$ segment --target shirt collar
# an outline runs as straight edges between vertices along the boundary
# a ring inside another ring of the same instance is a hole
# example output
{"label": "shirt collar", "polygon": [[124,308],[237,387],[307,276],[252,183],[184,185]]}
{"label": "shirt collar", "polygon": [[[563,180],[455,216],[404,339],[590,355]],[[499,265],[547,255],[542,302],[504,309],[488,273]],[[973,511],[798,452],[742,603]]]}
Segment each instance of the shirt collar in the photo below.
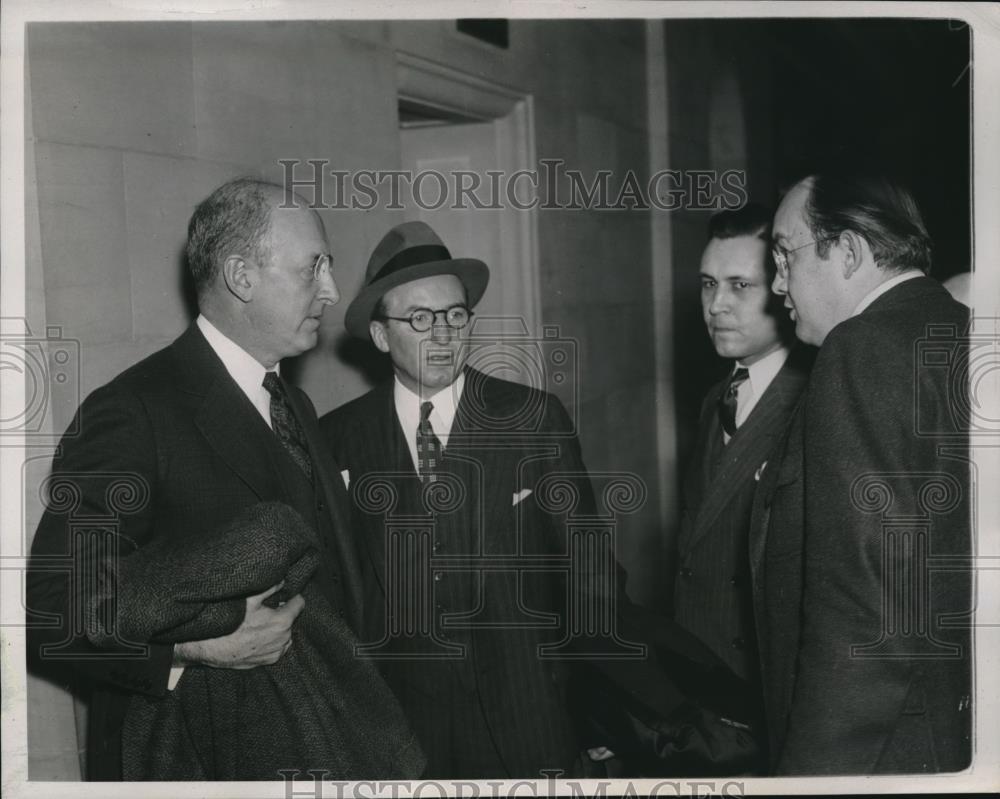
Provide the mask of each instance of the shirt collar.
{"label": "shirt collar", "polygon": [[894,287],[906,281],[923,276],[923,272],[916,269],[911,269],[893,277],[880,284],[865,296],[853,311],[852,316],[855,316],[861,313],[875,301],[879,297]]}
{"label": "shirt collar", "polygon": [[462,371],[453,384],[428,397],[421,397],[403,384],[397,376],[394,380],[394,400],[396,411],[404,430],[416,429],[420,418],[420,406],[423,401],[430,400],[433,404],[432,418],[437,417],[443,426],[433,425],[439,434],[447,435],[451,428],[464,389],[465,375]]}
{"label": "shirt collar", "polygon": [[768,354],[759,360],[748,366],[737,361],[736,368],[747,368],[749,375],[748,379],[754,395],[758,397],[762,395],[784,364],[790,352],[789,348],[783,346]]}
{"label": "shirt collar", "polygon": [[[267,370],[257,360],[219,330],[204,315],[199,315],[196,320],[197,325],[212,348],[222,361],[227,371],[247,396],[253,399],[260,390]],[[280,365],[276,365],[274,371],[278,371]]]}

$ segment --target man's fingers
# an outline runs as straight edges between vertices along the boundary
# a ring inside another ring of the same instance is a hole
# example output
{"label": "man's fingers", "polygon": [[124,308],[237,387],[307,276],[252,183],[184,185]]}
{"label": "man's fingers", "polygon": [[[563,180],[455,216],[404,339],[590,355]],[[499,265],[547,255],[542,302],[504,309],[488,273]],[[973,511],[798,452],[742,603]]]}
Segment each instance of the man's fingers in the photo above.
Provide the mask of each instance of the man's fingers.
{"label": "man's fingers", "polygon": [[283,580],[277,584],[269,588],[261,594],[254,595],[247,598],[248,605],[253,604],[259,605],[270,596],[283,588],[285,581]]}
{"label": "man's fingers", "polygon": [[277,610],[289,616],[291,620],[295,619],[303,609],[305,605],[305,599],[299,594],[292,597]]}

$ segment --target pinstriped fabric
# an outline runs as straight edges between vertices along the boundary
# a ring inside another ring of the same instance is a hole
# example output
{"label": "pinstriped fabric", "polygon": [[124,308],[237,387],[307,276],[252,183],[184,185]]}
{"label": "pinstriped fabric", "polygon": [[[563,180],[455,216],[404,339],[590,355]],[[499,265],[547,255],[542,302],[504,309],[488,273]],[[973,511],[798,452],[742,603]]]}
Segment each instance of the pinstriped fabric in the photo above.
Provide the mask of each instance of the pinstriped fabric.
{"label": "pinstriped fabric", "polygon": [[[540,769],[572,769],[576,763],[577,741],[567,702],[567,677],[564,665],[538,657],[539,645],[560,640],[560,629],[531,629],[523,624],[532,612],[559,612],[563,602],[564,579],[551,574],[518,575],[511,572],[490,571],[481,574],[452,571],[433,584],[435,600],[453,620],[459,615],[477,628],[465,631],[438,620],[438,628],[452,642],[468,645],[463,660],[385,663],[384,673],[411,719],[431,763],[426,777],[538,777]],[[565,551],[563,523],[544,512],[530,495],[514,509],[514,496],[550,471],[580,472],[584,469],[575,437],[553,438],[552,433],[569,429],[569,420],[558,399],[515,385],[470,371],[442,463],[442,472],[458,477],[465,492],[457,510],[436,515],[437,556],[471,554],[557,553]],[[390,386],[383,386],[324,417],[320,424],[334,452],[343,457],[353,483],[368,474],[404,470],[412,474],[400,502],[412,502],[421,486],[396,417]],[[354,525],[369,552],[369,598],[368,641],[380,635],[384,627],[386,579],[384,518],[356,512]],[[525,433],[510,435],[510,419],[520,419]],[[539,445],[550,456],[538,458]]]}
{"label": "pinstriped fabric", "polygon": [[685,507],[678,544],[678,572],[675,579],[674,616],[679,623],[702,639],[738,676],[756,683],[758,671],[747,548],[750,515],[758,473],[788,422],[791,411],[804,385],[809,357],[796,348],[752,412],[725,447],[721,446],[723,432],[716,408],[727,381],[720,382],[709,391],[702,408],[698,445],[685,487]]}

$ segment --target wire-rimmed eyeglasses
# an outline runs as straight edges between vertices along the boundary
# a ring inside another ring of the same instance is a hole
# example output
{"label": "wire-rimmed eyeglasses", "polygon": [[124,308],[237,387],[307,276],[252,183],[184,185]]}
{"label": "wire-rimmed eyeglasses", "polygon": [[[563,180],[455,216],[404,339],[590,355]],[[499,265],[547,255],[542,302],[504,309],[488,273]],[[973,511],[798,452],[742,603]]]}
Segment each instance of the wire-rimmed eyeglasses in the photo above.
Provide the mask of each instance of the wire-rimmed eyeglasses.
{"label": "wire-rimmed eyeglasses", "polygon": [[439,314],[444,316],[445,324],[452,329],[459,330],[465,328],[474,314],[465,305],[457,304],[444,309],[433,310],[426,308],[418,308],[414,310],[406,317],[400,317],[384,315],[380,319],[407,322],[415,332],[421,333],[429,331],[434,325]]}
{"label": "wire-rimmed eyeglasses", "polygon": [[778,274],[786,276],[788,272],[788,256],[792,253],[809,246],[832,240],[838,238],[839,235],[828,236],[818,239],[812,239],[808,242],[799,246],[789,249],[777,244],[772,245],[771,252]]}
{"label": "wire-rimmed eyeglasses", "polygon": [[312,268],[313,281],[319,282],[324,274],[332,277],[333,257],[331,253],[325,253],[318,256]]}

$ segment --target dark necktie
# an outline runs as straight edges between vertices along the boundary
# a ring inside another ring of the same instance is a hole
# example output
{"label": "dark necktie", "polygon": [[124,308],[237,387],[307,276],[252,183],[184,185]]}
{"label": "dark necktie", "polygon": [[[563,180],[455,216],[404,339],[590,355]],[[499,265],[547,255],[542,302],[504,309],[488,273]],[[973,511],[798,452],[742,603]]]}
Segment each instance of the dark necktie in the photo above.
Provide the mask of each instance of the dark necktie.
{"label": "dark necktie", "polygon": [[270,395],[270,412],[273,430],[287,452],[303,471],[308,478],[312,480],[312,466],[302,429],[290,406],[283,383],[275,372],[267,372],[263,381],[263,385]]}
{"label": "dark necktie", "polygon": [[738,395],[739,386],[749,378],[749,372],[745,367],[740,367],[735,370],[719,400],[718,410],[721,423],[726,433],[730,436],[734,435],[737,428],[735,420],[737,411]]}
{"label": "dark necktie", "polygon": [[420,405],[421,414],[416,437],[418,464],[418,473],[422,481],[433,484],[436,480],[436,475],[442,456],[442,446],[431,425],[429,418],[434,406],[429,400]]}

